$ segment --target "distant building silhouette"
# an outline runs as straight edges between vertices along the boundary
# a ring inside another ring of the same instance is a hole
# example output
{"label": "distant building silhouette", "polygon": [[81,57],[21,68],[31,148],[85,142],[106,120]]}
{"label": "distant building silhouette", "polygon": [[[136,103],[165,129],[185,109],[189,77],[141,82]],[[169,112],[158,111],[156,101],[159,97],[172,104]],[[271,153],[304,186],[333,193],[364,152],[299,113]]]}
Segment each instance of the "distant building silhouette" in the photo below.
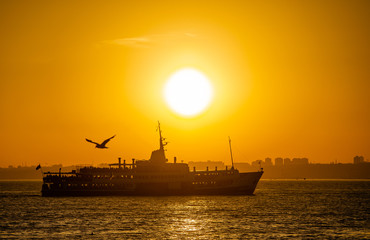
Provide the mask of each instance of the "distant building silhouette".
{"label": "distant building silhouette", "polygon": [[301,165],[308,164],[308,158],[293,158],[291,162],[291,164],[297,165]]}
{"label": "distant building silhouette", "polygon": [[291,162],[290,158],[284,158],[284,165],[286,166],[291,164]]}
{"label": "distant building silhouette", "polygon": [[260,160],[256,160],[254,161],[250,164],[254,167],[258,167],[258,168],[262,166],[264,163],[264,161]]}
{"label": "distant building silhouette", "polygon": [[272,159],[270,158],[265,158],[265,161],[264,166],[272,166],[273,164],[272,163]]}
{"label": "distant building silhouette", "polygon": [[241,163],[240,162],[238,163],[234,163],[236,169],[250,169],[251,167],[251,165],[250,164],[245,162]]}
{"label": "distant building silhouette", "polygon": [[354,159],[354,164],[358,164],[366,162],[364,160],[364,157],[362,156],[355,156]]}
{"label": "distant building silhouette", "polygon": [[277,158],[275,158],[275,166],[283,166],[284,164],[283,158],[279,157]]}

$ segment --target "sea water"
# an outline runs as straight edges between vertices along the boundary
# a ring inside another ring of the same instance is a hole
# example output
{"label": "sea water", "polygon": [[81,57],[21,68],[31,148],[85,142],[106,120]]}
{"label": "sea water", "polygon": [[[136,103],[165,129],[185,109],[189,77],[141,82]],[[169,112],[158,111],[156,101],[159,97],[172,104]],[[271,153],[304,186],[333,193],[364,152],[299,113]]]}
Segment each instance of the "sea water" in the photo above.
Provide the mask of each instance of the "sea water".
{"label": "sea water", "polygon": [[151,239],[370,239],[370,181],[316,181],[310,180],[302,181],[260,180],[254,195],[250,196],[180,196],[158,197],[44,197],[40,197],[41,182],[31,181],[0,181],[0,238],[5,239],[138,239],[142,238]]}

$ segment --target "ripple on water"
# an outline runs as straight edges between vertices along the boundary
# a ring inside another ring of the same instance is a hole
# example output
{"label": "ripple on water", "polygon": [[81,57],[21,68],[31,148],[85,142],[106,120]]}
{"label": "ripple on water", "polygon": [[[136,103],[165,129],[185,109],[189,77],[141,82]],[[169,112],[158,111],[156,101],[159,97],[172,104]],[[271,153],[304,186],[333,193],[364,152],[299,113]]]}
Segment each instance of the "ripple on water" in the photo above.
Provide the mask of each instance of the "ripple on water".
{"label": "ripple on water", "polygon": [[11,182],[0,183],[0,238],[6,238],[27,239],[32,238],[46,239],[77,238],[84,239],[155,238],[173,239],[184,238],[211,239],[227,238],[231,239],[250,238],[268,238],[295,239],[338,238],[346,239],[350,238],[363,239],[370,238],[369,229],[369,218],[370,182],[332,181],[261,181],[254,196],[208,196],[166,197],[96,197],[42,198],[39,193],[40,183],[30,182],[17,183],[14,187]]}

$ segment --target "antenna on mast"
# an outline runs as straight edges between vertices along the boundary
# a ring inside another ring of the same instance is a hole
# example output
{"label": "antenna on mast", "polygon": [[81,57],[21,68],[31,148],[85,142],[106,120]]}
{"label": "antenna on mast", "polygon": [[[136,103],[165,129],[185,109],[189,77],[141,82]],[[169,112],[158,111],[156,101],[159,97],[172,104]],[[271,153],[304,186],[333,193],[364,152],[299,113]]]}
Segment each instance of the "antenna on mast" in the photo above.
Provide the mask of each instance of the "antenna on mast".
{"label": "antenna on mast", "polygon": [[158,120],[158,127],[159,135],[160,149],[162,150],[164,146],[163,145],[163,140],[162,142],[163,139],[162,138],[160,126],[160,122]]}
{"label": "antenna on mast", "polygon": [[158,126],[157,130],[159,133],[159,149],[152,152],[150,159],[151,162],[154,163],[158,164],[162,164],[167,162],[167,160],[165,156],[165,151],[164,146],[168,145],[167,144],[167,142],[164,142],[165,138],[163,137],[162,136],[162,132],[161,130],[159,120],[158,122]]}
{"label": "antenna on mast", "polygon": [[232,171],[234,168],[233,158],[231,144],[231,139],[229,135],[229,141],[230,153],[232,165]]}
{"label": "antenna on mast", "polygon": [[166,144],[168,143],[163,141],[167,138],[162,137],[162,133],[160,127],[160,123],[158,120],[158,126],[157,130],[159,131],[159,137],[160,149],[163,150],[164,150],[164,146],[168,145]]}

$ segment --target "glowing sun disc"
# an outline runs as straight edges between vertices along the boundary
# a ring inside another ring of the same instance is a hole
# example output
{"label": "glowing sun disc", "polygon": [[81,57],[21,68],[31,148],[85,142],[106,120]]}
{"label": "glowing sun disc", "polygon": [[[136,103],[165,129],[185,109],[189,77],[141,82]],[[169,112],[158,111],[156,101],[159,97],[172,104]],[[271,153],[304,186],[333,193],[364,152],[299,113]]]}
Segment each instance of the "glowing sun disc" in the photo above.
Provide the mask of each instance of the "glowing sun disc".
{"label": "glowing sun disc", "polygon": [[206,76],[200,72],[194,69],[187,68],[178,71],[171,75],[166,84],[164,90],[164,95],[166,102],[171,109],[175,112],[183,116],[191,117],[196,115],[200,113],[206,109],[210,103],[212,99],[213,95],[213,90],[212,86],[210,82]]}

